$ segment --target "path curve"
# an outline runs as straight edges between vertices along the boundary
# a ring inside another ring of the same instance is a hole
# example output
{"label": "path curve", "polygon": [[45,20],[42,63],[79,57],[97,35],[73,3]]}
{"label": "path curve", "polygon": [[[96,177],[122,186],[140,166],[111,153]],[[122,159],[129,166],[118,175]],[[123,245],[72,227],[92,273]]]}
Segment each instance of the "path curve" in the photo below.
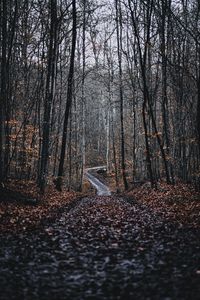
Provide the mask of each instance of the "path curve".
{"label": "path curve", "polygon": [[87,168],[85,172],[85,176],[94,187],[96,189],[98,197],[99,196],[110,196],[111,194],[111,192],[108,187],[104,184],[98,179],[93,175],[89,172],[93,170],[99,170],[107,168],[104,166],[98,166],[100,167]]}

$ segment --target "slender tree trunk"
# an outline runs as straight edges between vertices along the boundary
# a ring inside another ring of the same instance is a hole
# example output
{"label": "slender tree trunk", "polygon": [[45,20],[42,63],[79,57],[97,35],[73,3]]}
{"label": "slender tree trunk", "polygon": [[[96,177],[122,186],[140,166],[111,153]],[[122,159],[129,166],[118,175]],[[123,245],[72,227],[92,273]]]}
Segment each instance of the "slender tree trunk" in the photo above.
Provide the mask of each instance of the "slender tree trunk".
{"label": "slender tree trunk", "polygon": [[106,159],[107,171],[109,174],[110,170],[110,100],[109,98],[108,109],[108,110],[106,118]]}
{"label": "slender tree trunk", "polygon": [[122,24],[121,7],[120,0],[116,0],[115,2],[116,12],[116,16],[117,36],[118,63],[119,73],[119,78],[120,84],[119,88],[120,96],[120,117],[121,137],[121,161],[122,177],[125,190],[129,189],[128,188],[128,184],[126,176],[126,172],[125,153],[125,147],[124,128],[124,98],[123,91],[122,72]]}
{"label": "slender tree trunk", "polygon": [[50,0],[51,23],[50,28],[50,37],[48,57],[48,68],[47,73],[46,90],[44,108],[43,132],[42,148],[40,168],[39,181],[39,185],[41,193],[44,193],[47,182],[48,170],[49,154],[50,132],[50,128],[51,110],[54,94],[55,69],[57,48],[57,0]]}
{"label": "slender tree trunk", "polygon": [[[147,172],[151,182],[151,186],[154,187],[155,185],[155,180],[152,168],[151,155],[150,144],[149,146],[148,130],[146,118],[147,107],[148,101],[148,91],[146,75],[146,70],[147,52],[147,48],[149,40],[150,28],[150,24],[148,24],[147,25],[147,35],[144,52],[142,55],[142,51],[140,43],[140,39],[138,29],[135,18],[133,10],[131,5],[131,1],[129,0],[128,0],[130,12],[131,12],[131,18],[136,39],[138,45],[139,55],[139,62],[140,64],[143,83],[143,97],[142,114],[143,124],[145,136],[146,159]],[[151,17],[151,13],[149,10],[148,15],[150,14]],[[151,9],[152,7],[152,1],[151,3]],[[147,20],[148,22],[149,23],[150,20]],[[150,9],[150,7],[147,8]]]}
{"label": "slender tree trunk", "polygon": [[81,183],[80,190],[82,190],[83,180],[84,176],[84,172],[86,160],[86,132],[85,134],[86,126],[86,108],[85,89],[85,73],[86,59],[85,50],[86,30],[86,0],[83,0],[83,19],[82,46],[82,58],[83,56],[82,65],[82,81],[81,92],[81,96],[82,106],[81,104],[82,110],[82,156],[81,175]]}
{"label": "slender tree trunk", "polygon": [[[134,75],[134,71],[133,61],[131,61],[130,44],[130,42],[129,31],[127,27],[126,37],[127,47],[127,52],[124,52],[128,65],[128,71],[131,84],[132,94],[133,94],[132,98],[132,178],[133,182],[134,182],[136,174],[136,98],[136,91],[135,93],[136,87]],[[132,43],[134,44],[134,48],[137,46],[135,44],[136,39],[134,35],[134,39],[135,41]],[[127,17],[128,19],[128,15],[127,13]]]}
{"label": "slender tree trunk", "polygon": [[2,58],[1,65],[1,88],[0,93],[1,91],[0,98],[0,182],[3,182],[5,178],[5,174],[4,169],[5,171],[5,114],[7,95],[7,0],[3,0],[1,4],[2,6],[2,17],[2,25],[1,23],[2,29],[2,45],[1,54]]}
{"label": "slender tree trunk", "polygon": [[[162,1],[161,2],[162,7],[161,24],[161,45],[162,65],[162,104],[163,124],[163,128],[164,136],[166,144],[166,152],[169,159],[170,157],[170,136],[169,119],[168,106],[167,85],[167,64],[166,43],[166,37],[165,39],[166,31],[165,29],[166,25],[166,13],[167,5],[166,0]],[[170,161],[168,163],[167,160],[166,161],[166,173],[167,183],[174,183],[173,168]],[[164,155],[164,159],[166,159],[166,158]],[[170,177],[170,173],[171,171],[171,175]]]}
{"label": "slender tree trunk", "polygon": [[61,152],[60,157],[58,173],[58,177],[56,181],[56,187],[60,192],[62,189],[62,183],[63,185],[62,179],[64,172],[64,165],[66,148],[67,134],[67,130],[69,117],[70,109],[72,104],[73,88],[74,65],[75,58],[76,40],[77,31],[76,28],[76,0],[73,0],[72,3],[73,24],[72,31],[72,43],[70,59],[70,65],[68,77],[67,96],[66,106],[65,111],[64,122],[62,140]]}
{"label": "slender tree trunk", "polygon": [[70,110],[69,121],[69,148],[68,152],[69,158],[69,176],[68,191],[70,191],[72,186],[72,106]]}
{"label": "slender tree trunk", "polygon": [[116,191],[119,192],[119,179],[118,170],[117,157],[116,152],[115,139],[114,126],[113,121],[113,117],[112,115],[111,124],[112,140],[112,145],[113,155],[114,167],[115,173],[115,177]]}
{"label": "slender tree trunk", "polygon": [[56,132],[55,152],[54,156],[53,171],[53,176],[56,176],[57,172],[56,172],[58,156],[59,148],[59,144],[61,129],[59,125],[61,123],[62,109],[62,100],[63,82],[63,73],[61,63],[60,65],[60,78],[61,92],[59,98],[59,105],[58,116],[58,120],[57,122],[58,126]]}
{"label": "slender tree trunk", "polygon": [[[197,82],[198,88],[197,106],[197,116],[196,114],[197,118],[196,116],[197,130],[198,143],[199,147],[199,158],[200,156],[200,64],[199,67],[199,74]],[[200,52],[199,54],[199,64],[200,62]]]}

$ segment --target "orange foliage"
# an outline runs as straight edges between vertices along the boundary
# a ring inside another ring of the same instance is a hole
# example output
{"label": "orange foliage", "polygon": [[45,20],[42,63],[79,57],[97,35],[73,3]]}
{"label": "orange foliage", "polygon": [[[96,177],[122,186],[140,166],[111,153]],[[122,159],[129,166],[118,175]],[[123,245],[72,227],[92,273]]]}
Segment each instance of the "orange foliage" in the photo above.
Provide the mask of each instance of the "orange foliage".
{"label": "orange foliage", "polygon": [[45,220],[55,218],[63,208],[73,202],[77,197],[81,195],[74,192],[68,192],[64,191],[61,193],[57,191],[52,187],[49,187],[46,194],[44,196],[40,196],[36,186],[33,182],[29,181],[11,181],[9,184],[9,188],[16,192],[20,192],[28,198],[35,198],[39,199],[38,204],[34,206],[32,205],[28,205],[19,201],[6,202],[2,200],[0,194],[0,232],[21,232],[25,230],[31,230],[41,225]]}
{"label": "orange foliage", "polygon": [[164,215],[165,218],[183,224],[191,225],[195,227],[200,227],[200,193],[196,191],[191,185],[179,183],[176,186],[168,185],[165,183],[160,183],[157,190],[151,189],[149,185],[145,184],[144,185],[129,192],[128,195],[132,197],[139,202],[147,205],[157,213]]}

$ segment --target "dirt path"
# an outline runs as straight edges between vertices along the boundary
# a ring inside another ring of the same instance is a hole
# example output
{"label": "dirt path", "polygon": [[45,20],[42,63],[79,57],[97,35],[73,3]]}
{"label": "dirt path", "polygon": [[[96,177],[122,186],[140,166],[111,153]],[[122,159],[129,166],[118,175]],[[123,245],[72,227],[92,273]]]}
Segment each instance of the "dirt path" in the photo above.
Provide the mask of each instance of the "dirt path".
{"label": "dirt path", "polygon": [[136,203],[129,203],[123,199],[115,197],[97,197],[85,198],[69,211],[63,211],[62,217],[53,223],[46,226],[44,230],[15,236],[1,236],[0,261],[0,291],[1,299],[53,299],[57,300],[68,299],[154,299],[163,299],[167,300],[174,299],[187,299],[194,300],[199,299],[200,291],[200,243],[199,232],[195,229],[181,227],[175,224],[168,223],[160,217],[155,215],[147,208]]}

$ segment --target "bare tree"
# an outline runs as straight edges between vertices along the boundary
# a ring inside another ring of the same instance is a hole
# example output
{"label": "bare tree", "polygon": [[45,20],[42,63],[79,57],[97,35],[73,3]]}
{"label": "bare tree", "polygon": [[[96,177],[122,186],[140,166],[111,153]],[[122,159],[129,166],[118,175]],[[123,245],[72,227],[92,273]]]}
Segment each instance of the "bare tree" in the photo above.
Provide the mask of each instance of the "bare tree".
{"label": "bare tree", "polygon": [[51,115],[51,111],[54,94],[54,90],[55,86],[54,87],[55,77],[55,69],[57,49],[57,27],[58,23],[57,16],[57,0],[50,0],[50,10],[51,18],[50,35],[48,51],[47,77],[46,84],[45,98],[44,109],[43,132],[42,146],[41,161],[39,179],[39,184],[41,192],[44,192],[46,184],[48,171],[48,162],[50,153],[49,152],[50,125]]}
{"label": "bare tree", "polygon": [[72,15],[73,19],[72,32],[72,43],[70,60],[70,64],[68,77],[67,90],[67,98],[65,112],[63,129],[62,142],[60,158],[59,165],[58,173],[58,177],[56,183],[56,187],[58,190],[62,190],[62,179],[64,171],[64,165],[66,148],[67,134],[68,123],[70,111],[72,103],[73,95],[73,86],[74,66],[75,55],[76,43],[77,30],[76,17],[76,0],[72,0]]}
{"label": "bare tree", "polygon": [[128,184],[126,176],[125,152],[125,147],[124,128],[124,100],[123,91],[122,72],[122,19],[121,8],[121,4],[120,0],[116,0],[115,2],[116,12],[116,17],[117,37],[117,46],[118,58],[119,78],[119,82],[120,102],[120,115],[121,135],[121,165],[123,182],[125,190],[129,189],[128,188]]}

